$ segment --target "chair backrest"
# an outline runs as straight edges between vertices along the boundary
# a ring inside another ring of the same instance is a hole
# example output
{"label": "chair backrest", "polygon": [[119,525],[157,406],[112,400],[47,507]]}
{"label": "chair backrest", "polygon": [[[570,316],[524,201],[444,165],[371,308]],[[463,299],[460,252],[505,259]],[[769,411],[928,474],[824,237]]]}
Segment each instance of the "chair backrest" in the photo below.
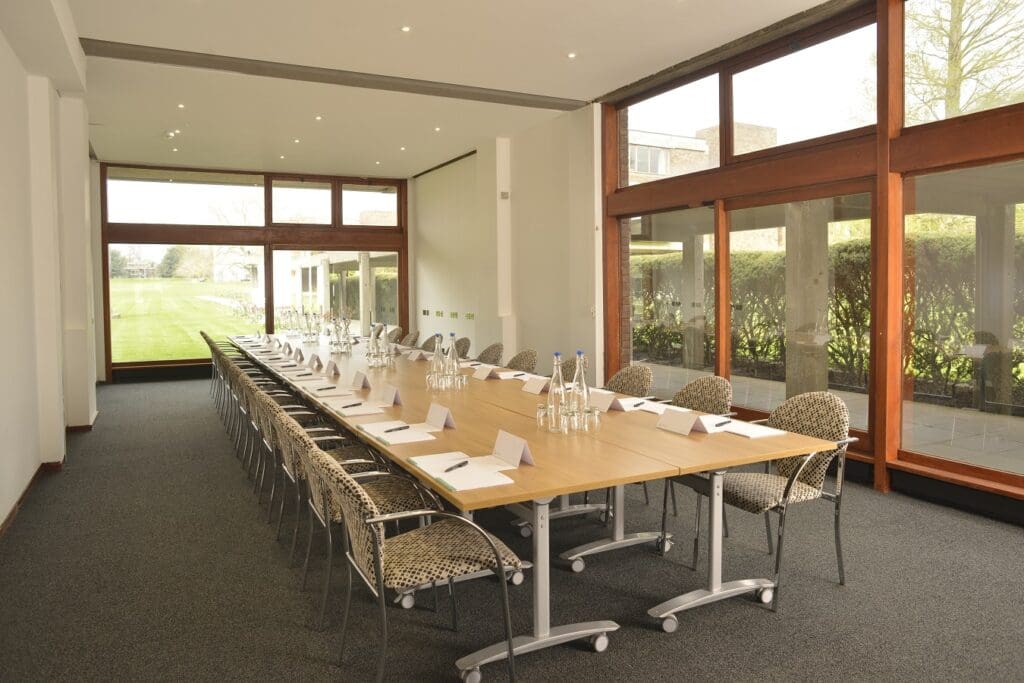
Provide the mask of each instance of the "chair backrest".
{"label": "chair backrest", "polygon": [[471,340],[467,337],[460,337],[455,342],[456,351],[459,358],[467,358],[471,344]]}
{"label": "chair backrest", "polygon": [[371,331],[370,337],[374,339],[378,339],[385,328],[383,323],[375,323]]}
{"label": "chair backrest", "polygon": [[397,343],[401,338],[404,330],[400,327],[393,327],[389,332],[387,336],[387,341],[390,343]]}
{"label": "chair backrest", "polygon": [[506,365],[509,369],[531,373],[535,371],[537,360],[537,352],[532,349],[527,349],[518,353],[510,359]]}
{"label": "chair backrest", "polygon": [[378,554],[382,565],[384,560],[384,529],[381,523],[367,525],[364,520],[377,516],[381,513],[365,491],[342,467],[325,455],[317,461],[315,450],[311,459],[322,467],[321,473],[328,492],[340,506],[341,512],[350,541],[350,551],[356,564],[371,585],[378,586],[375,549]]}
{"label": "chair backrest", "polygon": [[562,377],[565,382],[571,382],[575,375],[577,362],[577,358],[574,354],[564,358],[563,359],[561,364],[562,370]]}
{"label": "chair backrest", "polygon": [[672,404],[678,406],[707,413],[720,415],[730,411],[732,399],[732,386],[728,379],[716,376],[704,376],[690,382],[683,387],[672,399]]}
{"label": "chair backrest", "polygon": [[499,342],[498,343],[494,343],[485,348],[479,355],[477,359],[479,362],[490,365],[500,365],[503,353],[503,344]]}
{"label": "chair backrest", "polygon": [[632,365],[621,369],[610,378],[606,385],[606,389],[620,393],[640,397],[649,395],[653,382],[653,373],[650,367],[639,365]]}
{"label": "chair backrest", "polygon": [[421,344],[420,348],[425,351],[430,352],[434,351],[436,337],[435,335],[431,335]]}
{"label": "chair backrest", "polygon": [[412,331],[403,338],[400,343],[404,346],[411,347],[416,345],[418,341],[419,335],[419,331]]}
{"label": "chair backrest", "polygon": [[[849,413],[846,404],[837,396],[825,391],[803,393],[788,399],[771,412],[767,422],[768,426],[825,440],[838,442],[849,436]],[[813,455],[799,476],[799,481],[820,490],[831,461],[841,453],[845,453],[846,444],[839,448]],[[775,460],[776,471],[782,476],[789,477],[802,461],[802,456]]]}

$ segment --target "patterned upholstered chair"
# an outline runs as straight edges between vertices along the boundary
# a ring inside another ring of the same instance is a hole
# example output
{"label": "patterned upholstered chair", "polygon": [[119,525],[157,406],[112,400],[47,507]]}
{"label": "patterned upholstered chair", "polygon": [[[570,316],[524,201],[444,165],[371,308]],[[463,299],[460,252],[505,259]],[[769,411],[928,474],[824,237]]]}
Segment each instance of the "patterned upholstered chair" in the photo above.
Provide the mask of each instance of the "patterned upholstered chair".
{"label": "patterned upholstered chair", "polygon": [[565,382],[571,382],[575,376],[576,366],[576,355],[570,355],[567,357],[563,358],[561,365],[562,369],[562,377]]}
{"label": "patterned upholstered chair", "polygon": [[[427,584],[446,582],[450,585],[455,578],[488,571],[507,579],[509,571],[518,571],[522,566],[520,559],[502,542],[471,521],[459,515],[439,510],[423,509],[392,513],[381,508],[367,486],[362,486],[342,469],[322,460],[325,491],[331,499],[339,503],[345,523],[347,590],[342,620],[341,658],[344,667],[345,636],[353,582],[352,567],[375,596],[379,605],[381,640],[378,648],[377,681],[383,681],[387,651],[387,604],[385,589],[400,592]],[[515,680],[512,632],[506,580],[498,580],[508,652],[507,663],[511,680]],[[386,521],[437,519],[433,523],[387,538],[383,532]]]}
{"label": "patterned upholstered chair", "polygon": [[[307,484],[308,537],[302,573],[302,586],[304,590],[309,565],[314,529],[318,526],[324,529],[327,562],[317,626],[322,629],[329,593],[331,572],[333,565],[333,536],[332,525],[343,524],[342,510],[338,499],[325,488],[325,482],[329,472],[340,471],[343,475],[329,475],[336,477],[364,477],[368,479],[362,486],[378,508],[389,513],[438,507],[433,495],[417,486],[412,480],[395,474],[375,470],[352,473],[347,472],[353,461],[339,461],[330,453],[323,451],[292,424],[285,429],[285,436],[296,471],[302,471],[302,478]],[[359,461],[360,468],[364,467],[364,461]]]}
{"label": "patterned upholstered chair", "polygon": [[471,344],[470,338],[466,337],[460,337],[455,342],[456,350],[459,358],[461,359],[468,358],[468,355]]}
{"label": "patterned upholstered chair", "polygon": [[398,343],[402,337],[403,333],[403,329],[400,327],[394,327],[388,332],[387,339],[388,343]]}
{"label": "patterned upholstered chair", "polygon": [[653,382],[653,373],[650,367],[639,365],[632,365],[621,369],[612,376],[606,383],[606,389],[620,393],[638,397],[649,396]]}
{"label": "patterned upholstered chair", "polygon": [[420,345],[420,349],[431,353],[434,351],[436,340],[436,335],[431,335]]}
{"label": "patterned upholstered chair", "polygon": [[[723,497],[725,503],[749,512],[764,515],[769,554],[772,550],[771,512],[779,515],[772,608],[776,610],[778,603],[786,513],[789,505],[823,499],[833,503],[836,554],[840,584],[845,584],[845,579],[840,532],[841,499],[847,446],[857,440],[849,436],[849,415],[847,407],[840,398],[828,392],[820,391],[801,394],[790,398],[776,408],[764,422],[771,427],[835,442],[839,447],[830,451],[786,458],[765,464],[765,473],[737,472],[724,474]],[[824,491],[826,474],[833,460],[838,460],[834,491]]]}
{"label": "patterned upholstered chair", "polygon": [[384,329],[384,323],[377,323],[372,326],[370,334],[370,338],[376,339],[380,337]]}
{"label": "patterned upholstered chair", "polygon": [[410,332],[402,338],[400,343],[402,346],[411,347],[415,346],[417,344],[419,336],[419,332],[414,330]]}
{"label": "patterned upholstered chair", "polygon": [[531,348],[518,353],[510,359],[506,365],[508,369],[533,373],[536,367],[537,361],[537,352]]}
{"label": "patterned upholstered chair", "polygon": [[490,345],[483,350],[479,355],[476,360],[484,364],[497,366],[501,364],[502,357],[504,348],[502,343],[498,342]]}

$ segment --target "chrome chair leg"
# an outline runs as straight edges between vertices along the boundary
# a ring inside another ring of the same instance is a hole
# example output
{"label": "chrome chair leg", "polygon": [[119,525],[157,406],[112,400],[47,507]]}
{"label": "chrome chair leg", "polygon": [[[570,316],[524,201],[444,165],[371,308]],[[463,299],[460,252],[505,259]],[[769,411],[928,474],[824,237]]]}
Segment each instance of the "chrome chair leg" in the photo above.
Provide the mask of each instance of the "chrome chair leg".
{"label": "chrome chair leg", "polygon": [[775,556],[775,563],[773,599],[771,605],[771,611],[776,611],[778,606],[780,591],[781,567],[783,551],[784,533],[786,514],[786,509],[783,507],[780,512],[780,516],[778,526],[778,535]]}
{"label": "chrome chair leg", "polygon": [[303,565],[300,589],[304,591],[306,586],[307,573],[310,559],[314,526],[314,517],[311,505],[307,504],[308,518],[308,525],[307,546]]}
{"label": "chrome chair leg", "polygon": [[766,536],[768,548],[768,553],[770,556],[773,552],[773,541],[770,516],[770,511],[764,511],[764,520],[765,524]]}
{"label": "chrome chair leg", "polygon": [[294,561],[301,518],[301,513],[303,500],[302,487],[302,480],[296,481],[295,510],[295,516],[289,560],[289,567],[291,567]]}
{"label": "chrome chair leg", "polygon": [[281,498],[278,513],[278,518],[275,536],[275,540],[279,541],[282,527],[289,480],[286,474],[282,473],[281,482]]}
{"label": "chrome chair leg", "polygon": [[841,541],[840,528],[840,506],[837,501],[835,508],[834,520],[835,542],[840,585],[845,585],[845,576]]}
{"label": "chrome chair leg", "polygon": [[388,633],[387,635],[387,609],[382,580],[378,576],[378,595],[381,635],[381,640],[379,646],[378,664],[376,678],[377,683],[383,683],[387,650]]}
{"label": "chrome chair leg", "polygon": [[[451,619],[452,629],[454,632],[458,632],[458,626],[457,607],[456,603],[453,578],[452,580],[451,576],[448,580],[448,584],[449,600],[451,608]],[[500,582],[503,579],[499,578]]]}
{"label": "chrome chair leg", "polygon": [[[346,556],[344,564],[346,569],[346,586],[341,617],[340,634],[339,659],[339,665],[343,665],[344,661],[344,654],[346,639],[348,617],[350,609],[351,597],[353,586],[352,570],[349,562]],[[382,601],[384,596],[381,596]]]}
{"label": "chrome chair leg", "polygon": [[[333,540],[331,528],[331,523],[329,520],[325,526],[326,534],[326,565],[325,574],[322,591],[321,602],[317,624],[317,630],[322,630],[324,623],[332,573],[333,559]],[[383,591],[380,598],[383,602]]]}

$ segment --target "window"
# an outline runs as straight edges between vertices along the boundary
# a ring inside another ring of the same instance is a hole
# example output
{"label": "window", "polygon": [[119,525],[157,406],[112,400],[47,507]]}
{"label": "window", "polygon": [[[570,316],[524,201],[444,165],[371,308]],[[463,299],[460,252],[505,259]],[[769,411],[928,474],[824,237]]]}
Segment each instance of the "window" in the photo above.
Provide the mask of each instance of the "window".
{"label": "window", "polygon": [[1007,471],[1024,474],[1024,334],[1024,162],[1017,162],[934,174],[905,179],[907,203],[904,228],[905,262],[904,318],[905,322],[903,429],[902,445],[905,450]]}
{"label": "window", "polygon": [[631,323],[633,362],[649,365],[654,373],[654,389],[657,395],[670,397],[682,386],[699,376],[713,372],[715,349],[714,322],[714,213],[711,208],[701,207],[630,219],[629,265],[632,315]]}
{"label": "window", "polygon": [[872,24],[780,58],[737,73],[732,77],[734,154],[742,154],[870,125],[876,123],[876,26]]}
{"label": "window", "polygon": [[206,358],[210,352],[198,331],[204,331],[217,339],[229,334],[247,334],[264,329],[264,263],[263,248],[258,246],[125,244],[110,244],[108,248],[110,313],[111,360],[115,363]]}
{"label": "window", "polygon": [[870,279],[870,193],[730,210],[731,343],[732,349],[731,370],[736,405],[768,412],[789,397],[807,391],[830,390],[842,397],[851,411],[851,426],[867,428],[871,290]]}
{"label": "window", "polygon": [[107,204],[108,222],[115,223],[239,226],[264,226],[264,199],[263,176],[222,173],[198,172],[158,169],[121,168],[111,166],[107,168]]}
{"label": "window", "polygon": [[399,298],[398,256],[396,252],[365,252],[298,250],[275,250],[273,254],[274,270],[274,287],[275,329],[283,332],[296,329],[296,314],[311,312],[351,319],[353,333],[368,333],[370,322],[384,322],[390,325],[398,324]]}
{"label": "window", "polygon": [[719,110],[718,75],[714,74],[629,106],[620,111],[620,123],[627,132],[630,147],[627,185],[634,185],[664,177],[675,176],[719,166]]}
{"label": "window", "polygon": [[1024,4],[1018,0],[908,0],[905,4],[905,56],[904,63],[905,101],[905,122],[907,126],[935,121],[1024,101]]}
{"label": "window", "polygon": [[332,191],[330,182],[317,182],[301,180],[291,180],[273,179],[272,184],[272,200],[273,224],[305,224],[332,225]]}
{"label": "window", "polygon": [[342,189],[342,221],[343,225],[362,226],[398,226],[398,195],[396,186],[380,185],[361,185],[343,184]]}

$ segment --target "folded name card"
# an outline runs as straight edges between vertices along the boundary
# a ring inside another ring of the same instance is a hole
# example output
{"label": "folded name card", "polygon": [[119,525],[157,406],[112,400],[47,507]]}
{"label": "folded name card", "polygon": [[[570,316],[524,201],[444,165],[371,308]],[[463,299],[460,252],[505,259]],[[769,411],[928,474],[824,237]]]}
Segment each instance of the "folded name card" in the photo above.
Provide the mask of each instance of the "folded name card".
{"label": "folded name card", "polygon": [[304,354],[300,348],[296,348],[293,355],[293,359],[298,363],[302,363],[304,359]]}
{"label": "folded name card", "polygon": [[289,342],[285,342],[283,346],[282,351],[284,354],[289,356],[291,355],[293,351],[292,347]]}
{"label": "folded name card", "polygon": [[522,462],[530,465],[534,464],[527,440],[500,429],[493,449],[493,457],[514,468]]}
{"label": "folded name card", "polygon": [[307,367],[313,370],[318,372],[323,369],[323,364],[316,353],[310,355],[307,365]]}
{"label": "folded name card", "polygon": [[523,386],[522,390],[526,392],[539,395],[541,392],[546,391],[551,380],[548,377],[532,375],[526,380]]}
{"label": "folded name card", "polygon": [[650,401],[649,399],[634,397],[617,397],[614,392],[600,389],[592,389],[590,393],[591,397],[591,406],[605,413],[610,410],[616,410],[628,412],[639,408]]}
{"label": "folded name card", "polygon": [[380,407],[389,407],[393,405],[402,405],[402,403],[399,391],[394,385],[386,384],[383,389],[379,400],[374,403]]}
{"label": "folded name card", "polygon": [[367,389],[371,388],[371,385],[366,374],[361,371],[356,371],[350,384],[351,388],[358,389]]}
{"label": "folded name card", "polygon": [[428,354],[420,349],[415,349],[408,353],[408,359],[414,361],[421,360],[425,360],[429,358]]}
{"label": "folded name card", "polygon": [[337,364],[334,360],[330,360],[327,365],[324,374],[330,377],[340,376],[340,369]]}
{"label": "folded name card", "polygon": [[485,380],[489,378],[496,369],[495,366],[487,365],[481,365],[476,368],[472,375],[473,378],[479,380]]}
{"label": "folded name card", "polygon": [[446,428],[455,428],[455,423],[452,414],[448,408],[438,403],[432,403],[428,411],[427,417],[425,422],[412,425],[412,429],[417,429],[428,432],[441,431]]}
{"label": "folded name card", "polygon": [[731,424],[732,420],[718,415],[703,415],[698,417],[693,427],[694,431],[705,433],[714,433],[724,431],[727,426]]}
{"label": "folded name card", "polygon": [[656,425],[657,428],[683,435],[688,435],[693,428],[695,423],[698,419],[697,415],[689,410],[670,407],[666,407]]}

